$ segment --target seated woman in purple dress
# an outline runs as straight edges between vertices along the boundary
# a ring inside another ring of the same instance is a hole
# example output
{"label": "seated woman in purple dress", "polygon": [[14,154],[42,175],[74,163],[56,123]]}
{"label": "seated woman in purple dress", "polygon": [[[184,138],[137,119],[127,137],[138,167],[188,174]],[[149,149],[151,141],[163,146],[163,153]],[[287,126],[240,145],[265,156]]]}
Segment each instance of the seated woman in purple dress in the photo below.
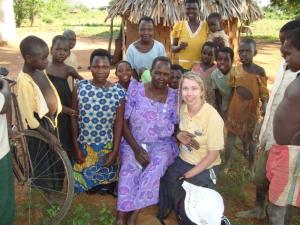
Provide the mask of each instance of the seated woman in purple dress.
{"label": "seated woman in purple dress", "polygon": [[151,71],[152,77],[152,81],[145,84],[139,83],[135,80],[131,81],[128,91],[128,98],[125,107],[125,118],[123,132],[124,139],[121,144],[120,150],[121,158],[121,167],[119,180],[117,210],[117,225],[136,224],[136,220],[139,210],[148,206],[153,205],[158,203],[158,198],[160,179],[164,174],[167,168],[178,154],[178,148],[174,137],[172,136],[174,132],[175,126],[178,122],[177,107],[177,91],[168,87],[171,64],[170,59],[159,55],[153,62]]}

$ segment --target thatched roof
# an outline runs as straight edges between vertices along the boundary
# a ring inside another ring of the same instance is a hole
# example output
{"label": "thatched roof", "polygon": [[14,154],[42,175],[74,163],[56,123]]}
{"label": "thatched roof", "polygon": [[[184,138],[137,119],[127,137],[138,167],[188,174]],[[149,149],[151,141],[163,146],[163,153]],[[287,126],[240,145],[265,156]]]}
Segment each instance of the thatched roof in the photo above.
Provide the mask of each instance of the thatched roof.
{"label": "thatched roof", "polygon": [[[143,16],[149,16],[153,18],[156,24],[162,22],[164,26],[171,26],[177,21],[184,18],[184,14],[183,1],[181,0],[118,0],[112,7],[109,12],[108,18],[112,19],[116,16],[126,16],[133,23],[138,23],[139,19]],[[207,17],[210,13],[215,12],[219,12],[222,16],[223,19],[237,18],[243,22],[248,21],[253,21],[257,20],[262,17],[262,13],[254,0],[199,0],[200,4],[200,10],[202,19]]]}

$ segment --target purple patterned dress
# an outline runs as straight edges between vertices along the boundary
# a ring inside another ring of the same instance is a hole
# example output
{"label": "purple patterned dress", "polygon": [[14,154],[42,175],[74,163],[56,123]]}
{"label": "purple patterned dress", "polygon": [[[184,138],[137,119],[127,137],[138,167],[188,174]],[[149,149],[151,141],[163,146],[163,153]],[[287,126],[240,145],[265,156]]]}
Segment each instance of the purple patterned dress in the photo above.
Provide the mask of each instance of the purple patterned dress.
{"label": "purple patterned dress", "polygon": [[119,178],[117,210],[125,212],[136,210],[158,203],[158,199],[160,179],[164,174],[169,165],[173,162],[179,151],[175,139],[172,135],[174,131],[174,125],[179,123],[177,112],[177,91],[169,88],[166,103],[161,103],[150,99],[145,96],[144,84],[132,80],[128,90],[128,98],[125,107],[125,118],[129,120],[129,127],[136,141],[141,145],[146,146],[150,161],[149,165],[143,170],[138,162],[135,158],[134,152],[123,138],[120,148],[121,156],[121,168]]}

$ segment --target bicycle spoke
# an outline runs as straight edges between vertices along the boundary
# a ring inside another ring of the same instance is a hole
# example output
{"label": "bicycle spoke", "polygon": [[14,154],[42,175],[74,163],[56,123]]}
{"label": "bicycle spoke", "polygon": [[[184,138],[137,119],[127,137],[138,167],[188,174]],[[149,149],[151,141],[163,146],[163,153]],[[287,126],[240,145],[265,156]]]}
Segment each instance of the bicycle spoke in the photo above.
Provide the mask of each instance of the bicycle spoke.
{"label": "bicycle spoke", "polygon": [[38,148],[37,146],[38,151],[35,156],[35,158],[33,162],[37,162],[36,161],[39,155],[39,152],[43,152],[39,150],[41,150],[40,146],[41,148],[40,144],[41,146],[41,141],[39,141],[39,143]]}
{"label": "bicycle spoke", "polygon": [[59,157],[56,161],[49,166],[48,167],[48,168],[41,173],[37,175],[37,177],[43,175],[52,168],[53,168],[53,164],[54,165],[61,161]]}
{"label": "bicycle spoke", "polygon": [[[32,162],[33,166],[32,164],[33,167],[33,170],[36,170],[40,164],[45,158],[47,156],[48,156],[49,151],[47,151],[40,160],[39,163],[38,161],[36,165],[36,160]],[[44,150],[44,149],[48,149],[47,148],[43,148],[43,150],[43,151],[40,152],[44,152]]]}
{"label": "bicycle spoke", "polygon": [[31,187],[33,187],[45,190],[45,191],[49,191],[54,192],[60,194],[68,194],[65,192],[59,191],[44,187],[32,184]]}

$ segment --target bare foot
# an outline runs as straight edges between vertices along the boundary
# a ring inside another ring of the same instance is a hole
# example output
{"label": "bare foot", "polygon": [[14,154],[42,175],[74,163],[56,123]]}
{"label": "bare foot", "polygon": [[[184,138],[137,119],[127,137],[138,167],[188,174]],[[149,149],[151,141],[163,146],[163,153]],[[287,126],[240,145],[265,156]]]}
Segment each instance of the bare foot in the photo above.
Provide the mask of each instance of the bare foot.
{"label": "bare foot", "polygon": [[129,216],[127,223],[127,225],[136,225],[137,216],[138,216],[140,210],[136,210],[132,212],[131,213]]}
{"label": "bare foot", "polygon": [[118,211],[117,214],[116,222],[115,225],[124,225],[128,224],[126,222],[128,213],[126,212],[124,212]]}

